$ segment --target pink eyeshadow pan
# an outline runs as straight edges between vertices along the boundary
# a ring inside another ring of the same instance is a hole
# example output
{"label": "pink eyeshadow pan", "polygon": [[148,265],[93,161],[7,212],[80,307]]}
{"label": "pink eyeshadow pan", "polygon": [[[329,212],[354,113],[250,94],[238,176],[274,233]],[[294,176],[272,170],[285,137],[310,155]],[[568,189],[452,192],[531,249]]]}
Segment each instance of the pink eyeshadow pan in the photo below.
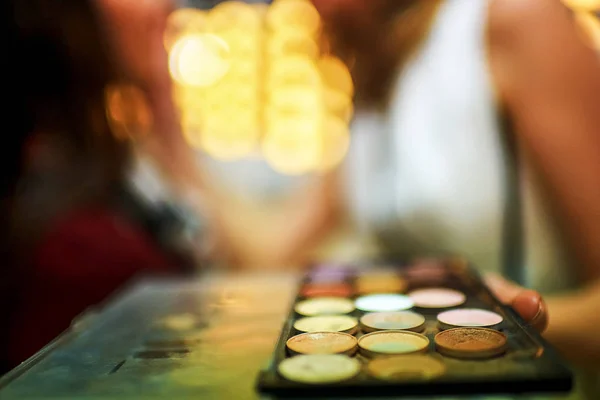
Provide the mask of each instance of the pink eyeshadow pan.
{"label": "pink eyeshadow pan", "polygon": [[420,262],[412,265],[406,268],[403,274],[408,278],[415,281],[424,282],[439,282],[444,280],[447,276],[448,272],[444,265],[437,262]]}
{"label": "pink eyeshadow pan", "polygon": [[445,308],[458,306],[462,304],[466,301],[466,296],[461,292],[455,290],[442,288],[426,288],[412,291],[409,295],[417,307],[426,308]]}
{"label": "pink eyeshadow pan", "polygon": [[503,320],[502,316],[494,312],[481,309],[457,309],[443,312],[437,315],[437,319],[441,328],[446,329],[458,327],[493,327],[500,324]]}

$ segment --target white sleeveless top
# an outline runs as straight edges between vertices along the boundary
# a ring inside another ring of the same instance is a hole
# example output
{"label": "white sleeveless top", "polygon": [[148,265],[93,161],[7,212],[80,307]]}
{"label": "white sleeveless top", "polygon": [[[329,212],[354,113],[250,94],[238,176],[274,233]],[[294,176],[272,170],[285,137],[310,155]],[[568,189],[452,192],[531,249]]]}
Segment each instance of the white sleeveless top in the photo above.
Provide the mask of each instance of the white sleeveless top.
{"label": "white sleeveless top", "polygon": [[[504,215],[506,166],[502,134],[495,105],[494,91],[486,59],[486,23],[489,0],[446,0],[440,8],[429,36],[420,50],[402,71],[393,89],[389,109],[385,115],[366,113],[357,115],[353,128],[353,140],[347,161],[349,206],[359,227],[366,233],[376,236],[385,248],[416,253],[447,252],[464,255],[485,271],[499,271],[501,260],[501,239]],[[524,234],[526,258],[526,285],[544,291],[561,289],[572,284],[547,208],[541,201],[537,185],[526,165],[521,173],[524,214]]]}

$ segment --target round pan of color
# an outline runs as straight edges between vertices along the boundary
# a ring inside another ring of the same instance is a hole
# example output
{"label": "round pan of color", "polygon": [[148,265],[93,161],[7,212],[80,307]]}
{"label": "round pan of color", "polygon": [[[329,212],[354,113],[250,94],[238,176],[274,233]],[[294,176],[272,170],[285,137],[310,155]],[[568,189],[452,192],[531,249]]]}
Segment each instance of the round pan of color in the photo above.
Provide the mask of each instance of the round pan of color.
{"label": "round pan of color", "polygon": [[388,277],[378,277],[362,277],[357,279],[355,283],[356,289],[357,292],[362,294],[381,293],[401,293],[405,291],[408,285],[406,281],[398,276]]}
{"label": "round pan of color", "polygon": [[462,292],[455,290],[443,288],[425,288],[412,291],[408,295],[413,301],[416,307],[425,308],[446,308],[458,306],[462,304],[466,301],[466,296]]}
{"label": "round pan of color", "polygon": [[352,287],[348,284],[342,283],[331,282],[327,283],[311,283],[303,286],[299,294],[304,297],[350,297],[353,293]]}
{"label": "round pan of color", "polygon": [[408,296],[396,294],[374,294],[372,295],[367,295],[359,297],[355,301],[356,308],[363,311],[373,312],[401,311],[411,309],[414,305],[414,303]]}
{"label": "round pan of color", "polygon": [[427,351],[430,340],[425,336],[417,333],[406,331],[380,331],[367,334],[361,337],[358,341],[359,350],[362,355],[366,357],[371,357],[387,355],[396,355],[418,353]]}
{"label": "round pan of color", "polygon": [[365,314],[360,320],[361,327],[362,331],[366,333],[383,330],[406,330],[418,332],[423,330],[425,323],[425,317],[416,313],[408,311],[400,311],[398,312],[382,312]]}
{"label": "round pan of color", "polygon": [[434,339],[437,351],[442,354],[451,357],[466,359],[479,359],[490,358],[501,354],[505,352],[507,344],[507,337],[502,333],[492,329],[482,328],[455,328],[438,333]]}
{"label": "round pan of color", "polygon": [[371,360],[367,366],[367,372],[372,376],[378,379],[389,381],[398,381],[409,380],[407,381],[432,379],[442,375],[447,371],[444,363],[430,356],[422,355],[406,355],[400,356],[382,357]]}
{"label": "round pan of color", "polygon": [[335,297],[321,297],[319,298],[314,298],[298,302],[295,306],[295,311],[299,314],[305,316],[331,315],[340,314],[346,314],[354,311],[355,307],[354,302],[350,299]]}
{"label": "round pan of color", "polygon": [[312,282],[341,282],[348,278],[351,273],[349,270],[337,268],[321,268],[313,271],[309,274],[309,280]]}
{"label": "round pan of color", "polygon": [[353,336],[345,333],[335,332],[316,332],[312,333],[307,333],[296,335],[286,341],[286,346],[291,354],[339,354],[352,355],[356,352],[357,346],[357,339]]}
{"label": "round pan of color", "polygon": [[321,316],[301,318],[294,323],[294,328],[299,332],[307,333],[318,332],[340,332],[352,334],[356,332],[358,325],[358,320],[352,317],[343,315],[332,315],[330,316]]}
{"label": "round pan of color", "polygon": [[419,282],[439,282],[444,280],[448,275],[448,271],[442,262],[432,261],[434,262],[418,262],[408,267],[403,271],[405,276],[412,281]]}
{"label": "round pan of color", "polygon": [[373,278],[375,277],[380,278],[389,278],[398,277],[398,273],[396,268],[391,266],[380,266],[376,267],[372,267],[363,269],[359,271],[358,278]]}
{"label": "round pan of color", "polygon": [[309,355],[301,355],[283,360],[278,366],[278,372],[284,378],[291,381],[307,384],[329,384],[349,380],[358,374],[361,369],[361,365],[359,361],[344,355],[330,354],[313,354]]}
{"label": "round pan of color", "polygon": [[437,318],[440,328],[445,329],[449,329],[459,327],[482,327],[493,328],[498,326],[503,320],[502,316],[494,312],[488,310],[468,308],[469,309],[459,309],[446,311],[438,314]]}

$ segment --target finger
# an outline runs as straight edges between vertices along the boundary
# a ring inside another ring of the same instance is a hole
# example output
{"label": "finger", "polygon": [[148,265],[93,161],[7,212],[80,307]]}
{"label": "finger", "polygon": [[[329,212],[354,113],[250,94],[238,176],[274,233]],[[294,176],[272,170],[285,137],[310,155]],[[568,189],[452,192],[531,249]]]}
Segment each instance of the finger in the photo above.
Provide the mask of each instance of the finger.
{"label": "finger", "polygon": [[497,274],[490,273],[484,277],[484,282],[492,292],[502,303],[510,305],[515,299],[524,289],[520,286],[513,283],[505,279]]}
{"label": "finger", "polygon": [[540,294],[535,291],[525,289],[518,285],[505,279],[499,275],[495,274],[489,274],[483,279],[492,292],[501,302],[510,306],[527,322],[540,332],[546,329],[548,321],[548,315],[546,306]]}
{"label": "finger", "polygon": [[526,321],[532,326],[541,332],[547,328],[548,318],[547,308],[541,296],[538,292],[531,290],[524,290],[517,295],[511,304],[512,308]]}

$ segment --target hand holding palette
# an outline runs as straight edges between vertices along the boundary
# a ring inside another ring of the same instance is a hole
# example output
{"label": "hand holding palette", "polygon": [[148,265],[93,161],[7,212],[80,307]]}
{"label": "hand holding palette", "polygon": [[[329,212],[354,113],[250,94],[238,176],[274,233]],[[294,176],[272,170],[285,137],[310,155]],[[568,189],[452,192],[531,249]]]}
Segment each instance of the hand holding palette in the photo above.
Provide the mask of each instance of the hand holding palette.
{"label": "hand holding palette", "polygon": [[313,268],[303,280],[291,313],[283,329],[270,366],[260,374],[258,386],[261,392],[281,397],[402,397],[420,395],[439,395],[543,393],[568,392],[572,384],[572,375],[548,344],[511,309],[501,304],[482,283],[476,273],[463,262],[452,260],[431,260],[406,265],[365,268],[347,267]]}

